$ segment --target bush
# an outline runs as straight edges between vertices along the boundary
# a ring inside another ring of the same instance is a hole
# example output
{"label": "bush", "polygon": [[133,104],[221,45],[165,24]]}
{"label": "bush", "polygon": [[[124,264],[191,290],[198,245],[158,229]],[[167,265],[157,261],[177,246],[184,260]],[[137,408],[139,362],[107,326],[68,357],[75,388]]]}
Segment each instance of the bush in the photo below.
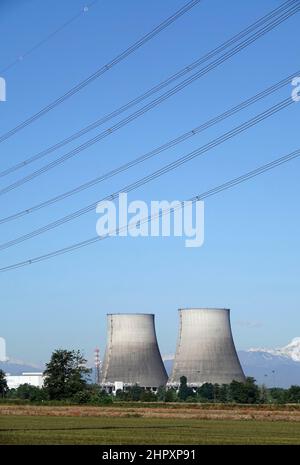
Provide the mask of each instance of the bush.
{"label": "bush", "polygon": [[163,401],[164,403],[166,396],[166,388],[164,386],[160,386],[157,391],[156,395],[157,399],[157,401]]}
{"label": "bush", "polygon": [[155,402],[157,401],[157,397],[156,394],[150,391],[145,391],[141,393],[140,400],[143,402]]}
{"label": "bush", "polygon": [[31,385],[27,383],[24,384],[20,385],[18,388],[9,390],[7,394],[7,398],[14,399],[27,400],[31,402],[41,402],[49,399],[47,393],[44,388],[40,388],[36,386]]}
{"label": "bush", "polygon": [[73,401],[77,404],[86,404],[90,402],[91,398],[91,393],[87,390],[81,390],[83,391],[78,391],[72,398]]}
{"label": "bush", "polygon": [[272,388],[268,390],[271,398],[271,401],[276,403],[279,404],[283,404],[287,402],[288,400],[289,391],[282,388]]}
{"label": "bush", "polygon": [[166,391],[165,400],[165,402],[174,402],[178,401],[178,398],[176,390],[173,388],[171,388]]}
{"label": "bush", "polygon": [[294,403],[299,403],[300,401],[300,386],[292,385],[288,390],[288,395],[287,393],[288,400],[289,402]]}
{"label": "bush", "polygon": [[245,383],[234,381],[230,384],[230,390],[229,392],[231,400],[232,400],[238,403],[251,404],[259,403],[260,399],[260,394],[259,389],[255,382],[254,378],[248,376]]}
{"label": "bush", "polygon": [[186,398],[186,402],[191,403],[195,403],[197,401],[196,396],[189,396]]}
{"label": "bush", "polygon": [[206,383],[197,389],[197,394],[199,397],[200,401],[208,402],[209,401],[213,401],[214,399],[214,385],[210,383]]}
{"label": "bush", "polygon": [[112,397],[105,393],[100,393],[93,393],[90,399],[90,404],[95,405],[108,405],[113,403]]}

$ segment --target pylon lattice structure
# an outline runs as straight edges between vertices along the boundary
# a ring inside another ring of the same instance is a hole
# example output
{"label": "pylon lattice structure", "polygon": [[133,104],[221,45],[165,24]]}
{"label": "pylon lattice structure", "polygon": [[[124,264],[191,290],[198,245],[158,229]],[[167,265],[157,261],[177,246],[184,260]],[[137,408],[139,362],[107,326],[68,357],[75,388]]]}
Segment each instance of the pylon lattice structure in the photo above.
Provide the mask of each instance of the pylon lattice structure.
{"label": "pylon lattice structure", "polygon": [[100,384],[101,372],[100,352],[100,351],[98,347],[96,349],[95,347],[94,355],[95,373],[95,380],[96,384]]}

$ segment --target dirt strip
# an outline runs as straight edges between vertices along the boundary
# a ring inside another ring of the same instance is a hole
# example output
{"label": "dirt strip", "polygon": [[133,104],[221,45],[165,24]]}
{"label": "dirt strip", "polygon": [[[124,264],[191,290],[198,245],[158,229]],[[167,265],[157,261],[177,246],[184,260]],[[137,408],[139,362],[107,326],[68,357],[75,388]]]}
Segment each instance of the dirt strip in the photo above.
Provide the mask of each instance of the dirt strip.
{"label": "dirt strip", "polygon": [[219,405],[216,409],[210,408],[208,409],[190,406],[185,409],[183,405],[178,408],[140,407],[136,408],[130,407],[115,407],[73,406],[36,406],[28,405],[24,406],[6,405],[0,405],[0,415],[37,416],[85,417],[135,418],[156,418],[167,419],[176,418],[180,419],[235,420],[289,421],[300,421],[300,409],[292,410],[288,408],[285,409],[281,407],[277,410],[273,407],[269,409],[263,409],[252,407],[251,408],[243,407],[228,409],[228,406],[222,410]]}

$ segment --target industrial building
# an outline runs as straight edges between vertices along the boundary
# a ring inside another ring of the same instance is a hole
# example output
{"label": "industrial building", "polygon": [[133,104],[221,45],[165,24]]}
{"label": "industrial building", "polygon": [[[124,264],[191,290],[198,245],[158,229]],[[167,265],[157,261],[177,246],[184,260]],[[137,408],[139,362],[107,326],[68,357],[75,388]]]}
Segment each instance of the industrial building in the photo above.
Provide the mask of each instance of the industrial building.
{"label": "industrial building", "polygon": [[137,384],[140,386],[155,390],[160,386],[165,385],[167,381],[167,374],[162,360],[157,341],[153,314],[107,314],[107,344],[104,359],[102,366],[101,380],[101,384],[105,389],[113,391],[116,383],[120,383],[125,388]]}
{"label": "industrial building", "polygon": [[172,373],[168,382],[169,386],[179,386],[181,376],[186,376],[189,386],[196,387],[200,386],[205,383],[210,383],[227,384],[235,380],[241,382],[245,382],[245,377],[236,352],[232,335],[230,321],[230,309],[206,308],[179,309],[179,332],[176,351]]}
{"label": "industrial building", "polygon": [[43,385],[43,373],[37,372],[25,372],[20,375],[14,375],[6,374],[6,378],[7,384],[9,389],[17,389],[20,385],[27,384],[41,388]]}

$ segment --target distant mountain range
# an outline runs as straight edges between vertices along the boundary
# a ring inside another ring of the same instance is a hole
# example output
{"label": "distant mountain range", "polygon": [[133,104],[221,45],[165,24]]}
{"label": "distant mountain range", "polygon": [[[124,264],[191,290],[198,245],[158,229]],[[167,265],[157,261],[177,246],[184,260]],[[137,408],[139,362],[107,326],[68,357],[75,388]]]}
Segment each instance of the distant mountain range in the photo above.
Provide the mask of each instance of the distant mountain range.
{"label": "distant mountain range", "polygon": [[19,375],[23,372],[40,372],[44,370],[44,368],[40,366],[32,364],[27,363],[23,361],[9,359],[6,361],[0,361],[0,369],[7,373],[11,375]]}
{"label": "distant mountain range", "polygon": [[[252,348],[248,350],[244,350],[238,351],[239,358],[246,376],[251,376],[255,378],[258,384],[264,384],[269,387],[275,386],[286,388],[293,384],[300,385],[300,337],[296,337],[290,343],[283,347],[274,349],[258,348]],[[5,362],[0,362],[0,369],[12,375],[17,375],[23,372],[32,372],[43,371],[44,367],[31,364],[22,361],[14,360],[9,360]],[[163,358],[168,374],[172,371],[174,355],[166,355]],[[92,379],[95,379],[93,374]]]}
{"label": "distant mountain range", "polygon": [[270,354],[275,356],[279,356],[286,357],[293,360],[293,361],[300,362],[300,337],[295,337],[289,344],[281,348],[273,349],[259,348],[255,348],[249,349],[248,353],[249,352],[252,352]]}
{"label": "distant mountain range", "polygon": [[239,351],[238,354],[243,368],[246,375],[254,377],[258,384],[264,384],[269,387],[273,387],[273,386],[286,388],[292,385],[300,385],[300,361],[294,361],[291,357],[278,355],[273,355],[268,352],[261,351]]}
{"label": "distant mountain range", "polygon": [[[255,378],[258,384],[264,384],[269,387],[277,386],[286,388],[293,384],[300,385],[300,337],[296,337],[287,345],[281,348],[274,349],[254,348],[238,351],[238,355],[242,366],[246,376],[251,376]],[[170,373],[173,365],[173,356],[169,355],[163,357],[167,372]]]}

